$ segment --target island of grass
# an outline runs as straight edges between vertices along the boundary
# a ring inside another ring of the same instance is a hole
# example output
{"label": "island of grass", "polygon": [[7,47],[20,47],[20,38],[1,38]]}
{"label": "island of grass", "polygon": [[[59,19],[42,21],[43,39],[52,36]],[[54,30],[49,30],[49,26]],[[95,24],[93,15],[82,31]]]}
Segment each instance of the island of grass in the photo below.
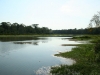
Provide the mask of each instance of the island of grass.
{"label": "island of grass", "polygon": [[[54,67],[51,67],[51,71],[50,72],[54,75],[100,75],[100,43],[98,40],[98,42],[91,44],[85,44],[79,45],[72,49],[72,51],[68,52],[61,53],[59,54],[55,54],[55,56],[60,56],[66,58],[71,58],[77,61],[76,62],[76,63],[72,65],[68,66],[69,65],[62,65]],[[79,37],[78,38],[79,40]]]}

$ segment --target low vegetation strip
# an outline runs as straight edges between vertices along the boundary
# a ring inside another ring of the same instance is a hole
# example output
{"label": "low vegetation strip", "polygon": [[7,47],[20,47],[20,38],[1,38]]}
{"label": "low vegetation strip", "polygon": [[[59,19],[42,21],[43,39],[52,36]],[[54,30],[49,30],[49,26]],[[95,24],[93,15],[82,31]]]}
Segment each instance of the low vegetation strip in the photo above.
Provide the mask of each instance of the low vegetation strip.
{"label": "low vegetation strip", "polygon": [[64,35],[54,34],[32,34],[34,35],[30,34],[28,35],[24,34],[26,35],[0,35],[0,37],[72,37],[74,35],[66,35],[62,34]]}
{"label": "low vegetation strip", "polygon": [[51,71],[50,72],[54,75],[100,75],[100,43],[98,40],[98,42],[91,44],[85,44],[79,45],[72,49],[72,51],[68,52],[61,53],[57,54],[54,55],[56,56],[60,56],[66,58],[71,58],[77,61],[76,62],[76,63],[72,65],[68,66],[69,65],[62,65],[54,67],[51,67]]}
{"label": "low vegetation strip", "polygon": [[63,44],[60,46],[79,46],[81,44]]}

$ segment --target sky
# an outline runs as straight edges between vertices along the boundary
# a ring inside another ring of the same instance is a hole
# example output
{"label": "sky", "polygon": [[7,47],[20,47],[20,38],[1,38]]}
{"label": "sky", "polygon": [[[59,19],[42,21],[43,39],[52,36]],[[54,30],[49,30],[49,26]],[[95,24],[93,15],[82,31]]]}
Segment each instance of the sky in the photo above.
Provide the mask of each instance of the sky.
{"label": "sky", "polygon": [[39,24],[39,27],[47,27],[54,30],[57,29],[72,29],[76,28],[78,29],[83,28],[87,28],[91,19],[95,13],[96,15],[99,10],[100,12],[100,0],[0,0],[0,23],[3,22],[7,22],[14,23],[16,22],[20,24],[22,23],[26,25],[26,26],[34,24]]}

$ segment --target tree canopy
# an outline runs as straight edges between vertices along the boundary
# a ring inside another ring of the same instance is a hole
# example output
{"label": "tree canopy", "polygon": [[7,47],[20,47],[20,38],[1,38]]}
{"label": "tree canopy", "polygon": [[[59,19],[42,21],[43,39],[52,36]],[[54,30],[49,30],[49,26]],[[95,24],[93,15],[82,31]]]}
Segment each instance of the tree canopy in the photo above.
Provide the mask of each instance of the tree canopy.
{"label": "tree canopy", "polygon": [[9,22],[4,22],[0,23],[0,34],[3,35],[8,34],[6,35],[12,34],[10,35],[16,34],[14,35],[27,34],[50,34],[51,33],[51,29],[50,29],[46,27],[41,27],[43,28],[38,27],[39,24],[34,24],[27,26],[23,24],[14,23],[12,24]]}
{"label": "tree canopy", "polygon": [[98,13],[94,15],[92,19],[90,21],[89,27],[94,27],[92,26],[96,27],[100,27],[100,12],[98,12]]}

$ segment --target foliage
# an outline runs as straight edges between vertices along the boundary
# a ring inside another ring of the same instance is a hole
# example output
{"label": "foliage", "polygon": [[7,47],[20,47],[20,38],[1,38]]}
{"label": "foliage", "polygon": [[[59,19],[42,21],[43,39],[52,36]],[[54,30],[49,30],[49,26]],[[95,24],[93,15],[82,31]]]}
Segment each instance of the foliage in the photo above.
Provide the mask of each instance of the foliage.
{"label": "foliage", "polygon": [[23,24],[14,23],[12,24],[9,22],[3,22],[1,23],[0,24],[0,35],[17,35],[30,34],[50,34],[51,33],[51,29],[49,29],[46,27],[41,27],[43,28],[38,27],[38,24],[32,24],[31,26],[27,26]]}
{"label": "foliage", "polygon": [[[67,58],[71,58],[76,60],[76,63],[70,66],[64,65],[53,67],[51,69],[51,73],[55,75],[100,75],[100,67],[99,69],[100,65],[100,61],[97,59],[100,59],[100,49],[100,45],[92,44],[84,44],[86,45],[81,45],[76,47],[71,50],[73,51],[57,54],[55,55],[57,56],[61,56]],[[95,51],[95,50],[99,50],[96,54]]]}
{"label": "foliage", "polygon": [[[66,65],[64,65],[53,67],[51,69],[51,73],[54,75],[100,75],[100,40],[99,36],[95,36],[97,37],[91,39],[94,41],[91,41],[95,43],[89,44],[81,45],[74,48],[73,48],[71,52],[67,52],[58,54],[55,55],[57,56],[61,56],[67,58],[71,58],[76,60],[76,63],[70,66]],[[90,21],[89,28],[90,29],[87,29],[86,35],[87,33],[92,34],[100,34],[100,13],[99,11],[97,15],[96,13]],[[83,36],[81,37],[73,37],[76,39],[81,39],[79,38],[84,39],[89,39],[91,38],[87,36]],[[71,30],[72,33],[76,33],[77,32],[73,32],[77,30]],[[86,33],[84,31],[86,30],[81,31],[84,33],[82,34]],[[93,27],[94,25],[94,29]]]}
{"label": "foliage", "polygon": [[85,35],[83,36],[75,36],[70,39],[72,39],[83,40],[87,40],[91,39],[91,36]]}
{"label": "foliage", "polygon": [[99,63],[100,63],[100,40],[98,40],[95,45],[94,50],[94,51],[96,55],[95,58],[96,56],[95,61]]}
{"label": "foliage", "polygon": [[73,35],[82,34],[80,35],[86,34],[84,35],[88,34],[92,34],[95,35],[96,34],[100,34],[100,27],[96,27],[98,28],[91,28],[87,29],[89,28],[81,29],[71,29],[59,30],[53,30],[53,34],[75,34]]}
{"label": "foliage", "polygon": [[93,26],[98,27],[100,27],[100,13],[99,11],[97,15],[96,13],[90,21],[89,27],[92,28]]}

